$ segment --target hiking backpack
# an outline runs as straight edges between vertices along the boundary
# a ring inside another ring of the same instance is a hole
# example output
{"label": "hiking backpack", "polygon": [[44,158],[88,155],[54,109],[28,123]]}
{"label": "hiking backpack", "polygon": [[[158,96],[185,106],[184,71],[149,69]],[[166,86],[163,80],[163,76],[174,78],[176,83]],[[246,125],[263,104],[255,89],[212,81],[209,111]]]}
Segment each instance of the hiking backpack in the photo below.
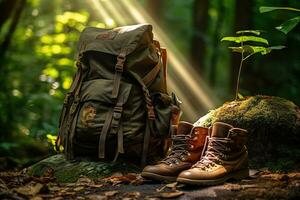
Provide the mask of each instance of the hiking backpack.
{"label": "hiking backpack", "polygon": [[163,155],[164,147],[164,140],[170,137],[172,124],[176,124],[178,120],[180,102],[174,94],[168,96],[166,80],[166,50],[161,48],[158,41],[153,40],[152,26],[148,24],[142,24],[108,29],[89,27],[82,32],[79,40],[77,62],[77,70],[70,89],[65,98],[59,124],[59,132],[56,147],[63,146],[65,155],[69,159],[79,156],[86,156],[115,161],[119,154],[134,161],[141,158],[144,165],[147,157],[152,159]]}

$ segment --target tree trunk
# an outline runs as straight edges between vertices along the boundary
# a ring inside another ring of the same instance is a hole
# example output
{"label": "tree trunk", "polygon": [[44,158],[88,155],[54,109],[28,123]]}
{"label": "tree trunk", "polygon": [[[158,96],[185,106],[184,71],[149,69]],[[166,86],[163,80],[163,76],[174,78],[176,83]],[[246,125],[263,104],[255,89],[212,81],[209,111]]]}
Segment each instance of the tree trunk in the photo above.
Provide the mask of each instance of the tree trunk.
{"label": "tree trunk", "polygon": [[3,25],[10,17],[13,12],[16,5],[17,0],[3,0],[0,4],[0,14],[1,12],[0,19],[0,31]]}
{"label": "tree trunk", "polygon": [[219,51],[220,42],[221,32],[221,28],[224,22],[225,15],[224,17],[225,11],[224,13],[225,9],[224,3],[222,0],[218,5],[218,18],[216,23],[216,27],[212,38],[213,44],[213,50],[211,58],[211,63],[209,77],[209,81],[211,86],[213,86],[216,84],[217,70],[217,65],[220,52]]}
{"label": "tree trunk", "polygon": [[[252,16],[253,0],[238,0],[236,1],[235,12],[235,17],[234,32],[241,30],[250,29],[252,26]],[[236,53],[232,54],[231,68],[230,73],[230,78],[231,82],[230,83],[230,87],[234,95],[235,92],[239,65],[241,59],[241,55],[239,54],[234,54]],[[250,60],[246,60],[248,61],[244,63],[242,74],[245,72],[250,64]]]}
{"label": "tree trunk", "polygon": [[14,32],[15,32],[15,30],[19,21],[22,11],[26,3],[26,0],[19,0],[17,5],[15,7],[15,11],[13,17],[12,16],[12,21],[7,32],[3,41],[0,46],[0,58],[4,58],[3,57],[5,54],[6,50],[7,50]]}
{"label": "tree trunk", "polygon": [[208,21],[208,17],[209,1],[207,0],[194,0],[193,11],[193,28],[194,32],[192,37],[191,50],[191,57],[193,65],[198,68],[195,70],[199,71],[199,73],[203,72],[204,68],[204,60],[206,48],[206,34]]}
{"label": "tree trunk", "polygon": [[163,17],[164,1],[165,0],[147,0],[146,3],[146,8],[151,17],[159,24],[161,24],[162,21],[161,20]]}
{"label": "tree trunk", "polygon": [[[14,108],[11,96],[11,90],[9,82],[9,72],[10,72],[5,65],[3,65],[5,58],[5,54],[10,44],[13,34],[15,31],[21,15],[21,13],[26,4],[26,0],[18,0],[18,4],[14,6],[14,10],[9,11],[13,13],[11,22],[9,26],[8,30],[5,36],[4,37],[3,41],[0,45],[0,59],[2,63],[1,62],[0,69],[0,89],[1,93],[6,95],[2,95],[0,96],[2,103],[1,101],[1,106],[3,106],[3,111],[0,113],[4,113],[6,115],[0,117],[0,128],[1,132],[0,141],[4,141],[8,139],[11,135],[11,133],[14,127],[13,128],[14,120],[14,110],[18,108]],[[9,18],[5,19],[6,20]]]}

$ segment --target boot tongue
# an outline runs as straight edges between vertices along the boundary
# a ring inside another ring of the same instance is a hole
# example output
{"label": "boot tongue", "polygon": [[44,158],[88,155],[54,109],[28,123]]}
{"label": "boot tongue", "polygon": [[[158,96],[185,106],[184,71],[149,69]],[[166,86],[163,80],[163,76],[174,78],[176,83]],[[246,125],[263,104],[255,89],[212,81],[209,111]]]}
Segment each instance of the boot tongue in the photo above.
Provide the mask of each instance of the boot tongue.
{"label": "boot tongue", "polygon": [[193,124],[183,121],[180,121],[178,125],[178,127],[176,135],[186,135],[190,134],[191,131],[193,127]]}
{"label": "boot tongue", "polygon": [[228,134],[228,131],[234,127],[230,125],[222,122],[215,122],[213,125],[212,130],[211,137],[226,138]]}

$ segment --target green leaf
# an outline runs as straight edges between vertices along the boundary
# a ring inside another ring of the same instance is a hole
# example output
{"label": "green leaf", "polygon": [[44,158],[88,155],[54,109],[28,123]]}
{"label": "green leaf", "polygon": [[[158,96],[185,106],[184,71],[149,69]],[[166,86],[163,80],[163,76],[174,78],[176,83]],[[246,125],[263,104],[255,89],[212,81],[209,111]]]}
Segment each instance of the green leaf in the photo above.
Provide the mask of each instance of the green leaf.
{"label": "green leaf", "polygon": [[292,18],[286,21],[279,26],[275,28],[283,33],[286,34],[292,30],[300,21],[300,16],[297,17],[293,18]]}
{"label": "green leaf", "polygon": [[242,99],[246,98],[240,93],[238,93],[238,99],[242,100]]}
{"label": "green leaf", "polygon": [[274,46],[268,47],[269,49],[274,50],[280,50],[286,48],[286,46],[282,46],[280,45],[278,46]]}
{"label": "green leaf", "polygon": [[271,52],[271,49],[270,49],[266,47],[260,46],[256,46],[244,45],[246,46],[236,47],[227,47],[230,49],[234,52],[245,53],[252,54],[261,53],[263,55],[267,54]]}
{"label": "green leaf", "polygon": [[245,60],[252,56],[253,55],[257,53],[260,53],[261,55],[265,55],[269,53],[273,50],[280,50],[286,47],[284,46],[274,46],[270,47],[256,46],[244,45],[246,46],[234,47],[227,47],[230,49],[234,52],[243,53],[249,54],[243,59]]}
{"label": "green leaf", "polygon": [[269,44],[267,39],[261,37],[253,36],[241,36],[237,37],[225,37],[220,40],[223,41],[229,41],[238,43],[247,42],[256,42],[263,43],[268,45]]}
{"label": "green leaf", "polygon": [[300,12],[300,9],[298,9],[290,7],[269,7],[263,6],[259,8],[259,12],[262,13],[268,12],[276,10],[286,10]]}
{"label": "green leaf", "polygon": [[261,33],[261,31],[257,30],[239,30],[241,31],[237,31],[236,34],[253,33],[251,34],[260,35]]}

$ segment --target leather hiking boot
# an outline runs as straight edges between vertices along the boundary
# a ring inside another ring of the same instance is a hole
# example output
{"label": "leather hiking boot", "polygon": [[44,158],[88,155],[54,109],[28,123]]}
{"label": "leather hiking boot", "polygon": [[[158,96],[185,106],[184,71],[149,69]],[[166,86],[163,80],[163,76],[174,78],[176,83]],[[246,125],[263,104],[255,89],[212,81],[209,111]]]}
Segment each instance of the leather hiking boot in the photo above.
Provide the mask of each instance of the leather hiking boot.
{"label": "leather hiking boot", "polygon": [[207,136],[206,144],[203,151],[203,155],[199,161],[191,167],[191,169],[183,171],[178,175],[177,181],[183,183],[197,185],[214,185],[222,183],[229,179],[236,179],[238,180],[249,176],[248,159],[248,154],[247,149],[245,145],[247,137],[247,131],[243,129],[237,128],[225,123],[219,122],[215,122],[212,128],[212,131],[208,137]]}
{"label": "leather hiking boot", "polygon": [[187,122],[179,122],[177,130],[173,132],[172,139],[172,143],[169,155],[161,161],[154,165],[149,165],[145,167],[141,173],[142,177],[155,180],[164,181],[175,181],[179,173],[184,170],[188,169],[195,163],[199,160],[204,146],[205,140],[208,134],[208,128],[200,127],[195,127],[191,124]]}

